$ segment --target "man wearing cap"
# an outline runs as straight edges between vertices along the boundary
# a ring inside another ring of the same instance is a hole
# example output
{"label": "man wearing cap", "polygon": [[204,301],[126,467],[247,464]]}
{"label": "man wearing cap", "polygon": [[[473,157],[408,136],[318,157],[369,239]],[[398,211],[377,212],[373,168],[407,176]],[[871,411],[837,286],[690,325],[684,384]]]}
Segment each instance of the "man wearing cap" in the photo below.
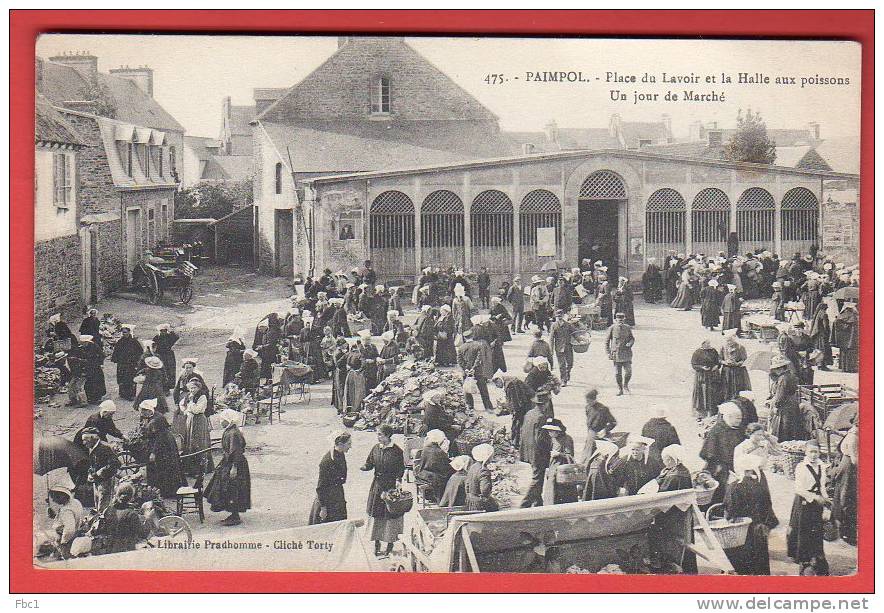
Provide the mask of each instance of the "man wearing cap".
{"label": "man wearing cap", "polygon": [[623,395],[624,391],[629,392],[629,384],[632,374],[632,348],[634,344],[634,338],[631,327],[625,323],[625,313],[616,313],[615,322],[608,330],[605,343],[608,358],[613,361],[615,368],[615,377],[619,390],[617,395]]}
{"label": "man wearing cap", "polygon": [[175,344],[180,338],[178,334],[170,330],[169,324],[162,324],[157,326],[158,334],[153,337],[156,355],[162,360],[165,374],[165,391],[170,391],[176,379],[177,371],[176,357],[173,348]]}
{"label": "man wearing cap", "polygon": [[555,318],[550,329],[550,345],[556,360],[559,365],[562,386],[567,386],[570,378],[570,373],[573,366],[574,354],[571,339],[575,330],[574,325],[564,319],[565,312],[558,309],[555,313]]}
{"label": "man wearing cap", "polygon": [[521,282],[521,278],[517,276],[513,278],[513,282],[507,290],[504,298],[509,302],[513,309],[512,320],[512,333],[520,333],[524,331],[524,319],[525,301],[524,290]]}
{"label": "man wearing cap", "polygon": [[86,421],[84,427],[75,434],[74,438],[74,442],[83,445],[82,439],[84,431],[92,429],[96,430],[101,441],[106,443],[108,435],[121,440],[125,438],[115,424],[113,418],[116,411],[115,403],[111,400],[105,400],[99,406],[99,411],[89,416]]}
{"label": "man wearing cap", "polygon": [[143,347],[140,342],[133,334],[133,326],[124,323],[121,327],[122,336],[115,345],[110,360],[117,365],[116,379],[118,384],[119,396],[126,400],[133,400],[136,394],[136,386],[133,380],[137,372],[139,362],[144,351]]}
{"label": "man wearing cap", "polygon": [[[464,343],[458,348],[457,353],[458,366],[462,369],[464,376],[471,376],[475,379],[484,408],[488,413],[493,410],[487,386],[487,382],[494,372],[490,348],[485,340],[475,340],[472,328],[463,331]],[[472,393],[466,393],[466,401],[471,410],[475,407]]]}
{"label": "man wearing cap", "polygon": [[548,432],[542,429],[548,417],[546,409],[549,393],[537,393],[532,400],[534,406],[526,414],[522,424],[519,447],[521,461],[529,463],[532,469],[531,483],[521,504],[521,508],[527,508],[544,505],[542,495],[545,472],[549,465],[552,442]]}
{"label": "man wearing cap", "polygon": [[121,466],[121,462],[112,448],[107,444],[101,441],[99,431],[95,428],[84,428],[81,433],[82,441],[88,452],[89,463],[87,481],[93,485],[93,491],[95,508],[102,512],[110,504],[116,483],[117,473]]}
{"label": "man wearing cap", "polygon": [[549,301],[550,299],[548,290],[543,280],[537,275],[532,278],[532,285],[529,295],[529,309],[533,315],[533,321],[540,329],[549,328],[548,315]]}
{"label": "man wearing cap", "polygon": [[481,271],[477,276],[477,283],[480,301],[481,303],[481,308],[490,309],[490,294],[491,278],[486,267],[482,267]]}
{"label": "man wearing cap", "polygon": [[95,344],[103,349],[103,340],[100,331],[100,322],[97,309],[91,307],[87,309],[87,317],[85,317],[81,323],[79,330],[80,335],[88,335],[92,337]]}
{"label": "man wearing cap", "polygon": [[798,393],[798,380],[791,368],[790,362],[784,356],[775,354],[771,359],[770,370],[770,398],[768,402],[771,411],[770,422],[770,431],[779,441],[798,440],[807,440],[809,433],[805,429],[801,414]]}

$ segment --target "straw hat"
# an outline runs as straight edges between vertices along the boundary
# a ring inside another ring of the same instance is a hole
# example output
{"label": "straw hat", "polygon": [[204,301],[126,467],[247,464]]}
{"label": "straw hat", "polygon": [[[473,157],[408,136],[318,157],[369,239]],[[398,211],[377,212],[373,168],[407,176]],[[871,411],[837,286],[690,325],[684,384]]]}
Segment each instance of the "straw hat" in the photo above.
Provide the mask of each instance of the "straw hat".
{"label": "straw hat", "polygon": [[479,462],[485,462],[493,456],[494,452],[494,447],[487,443],[482,443],[473,448],[472,453],[474,459]]}
{"label": "straw hat", "polygon": [[145,363],[149,368],[153,369],[158,370],[163,368],[163,362],[159,357],[155,356],[150,356],[145,359]]}

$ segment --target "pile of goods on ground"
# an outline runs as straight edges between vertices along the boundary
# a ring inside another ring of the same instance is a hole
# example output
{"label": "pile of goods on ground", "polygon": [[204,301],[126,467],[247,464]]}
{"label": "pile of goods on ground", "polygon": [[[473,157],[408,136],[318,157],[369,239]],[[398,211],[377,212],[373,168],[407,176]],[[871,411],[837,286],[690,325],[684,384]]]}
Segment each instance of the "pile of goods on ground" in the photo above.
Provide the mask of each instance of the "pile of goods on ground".
{"label": "pile of goods on ground", "polygon": [[[60,392],[61,384],[61,374],[58,368],[39,365],[35,365],[34,374],[34,396],[36,402],[46,402],[54,395]],[[40,363],[39,356],[36,364]]]}
{"label": "pile of goods on ground", "polygon": [[458,444],[465,449],[481,443],[490,443],[495,447],[495,452],[488,464],[493,483],[492,494],[502,509],[510,507],[521,494],[517,486],[515,476],[511,474],[510,467],[518,462],[518,452],[512,444],[505,427],[497,425],[466,407],[462,375],[455,371],[439,371],[430,363],[409,361],[402,364],[379,384],[365,399],[354,428],[360,430],[372,429],[383,423],[391,425],[396,431],[416,432],[423,420],[416,415],[422,410],[423,396],[428,391],[442,389],[445,393],[437,402],[461,430],[457,437]]}
{"label": "pile of goods on ground", "polygon": [[230,409],[242,413],[249,413],[252,409],[252,401],[251,394],[241,389],[236,384],[229,384],[214,401],[214,407],[215,413],[220,413],[226,409]]}
{"label": "pile of goods on ground", "polygon": [[107,313],[102,316],[100,322],[99,329],[102,339],[105,356],[110,357],[118,340],[122,337],[121,324],[112,314]]}

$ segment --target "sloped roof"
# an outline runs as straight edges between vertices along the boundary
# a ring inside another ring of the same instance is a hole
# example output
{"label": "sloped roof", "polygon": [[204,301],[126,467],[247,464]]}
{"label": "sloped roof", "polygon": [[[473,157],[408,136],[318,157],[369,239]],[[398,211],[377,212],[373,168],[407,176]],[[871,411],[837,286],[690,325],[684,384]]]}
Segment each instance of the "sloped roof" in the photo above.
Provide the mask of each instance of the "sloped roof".
{"label": "sloped roof", "polygon": [[220,169],[224,180],[240,181],[250,178],[254,173],[254,160],[253,156],[243,155],[217,155],[212,158],[214,162]]}
{"label": "sloped roof", "polygon": [[724,146],[709,146],[706,141],[692,141],[690,142],[673,143],[662,145],[648,145],[640,148],[641,151],[666,155],[672,155],[709,160],[724,160]]}
{"label": "sloped roof", "polygon": [[621,122],[620,127],[627,148],[640,148],[640,140],[650,140],[656,143],[667,138],[667,134],[666,125],[662,122],[639,122],[631,121],[629,122]]}
{"label": "sloped roof", "polygon": [[39,142],[45,142],[81,146],[96,145],[84,136],[47,102],[39,99],[36,105],[35,130],[35,140]]}
{"label": "sloped roof", "polygon": [[[106,89],[116,110],[113,119],[136,125],[159,129],[185,132],[184,128],[153,98],[145,93],[133,82],[125,78],[98,72],[98,83]],[[39,92],[56,106],[65,107],[67,102],[82,101],[89,99],[88,84],[85,78],[74,68],[44,60],[42,77],[38,85]],[[70,106],[76,110],[82,110],[82,105]]]}
{"label": "sloped roof", "polygon": [[538,131],[534,132],[524,131],[502,132],[502,136],[509,144],[509,151],[515,154],[521,153],[523,144],[532,144],[540,151],[552,151],[586,149],[609,149],[620,148],[620,143],[616,137],[612,136],[607,128],[556,128],[557,140],[553,142],[549,141],[546,132]]}
{"label": "sloped roof", "polygon": [[[814,145],[819,143],[820,141],[811,137],[810,132],[806,129],[791,129],[769,128],[767,130],[768,137],[776,143],[777,147],[788,147]],[[736,128],[710,128],[706,127],[704,131],[719,131],[722,135],[722,141],[727,143],[737,130]]]}
{"label": "sloped roof", "polygon": [[[443,72],[398,37],[356,36],[340,47],[322,64],[294,86],[259,115],[258,119],[279,123],[293,123],[305,119],[367,119],[369,80],[378,75],[390,75],[392,80],[393,114],[396,120],[472,120],[497,121],[497,116]],[[408,83],[407,95],[399,95],[399,82]]]}
{"label": "sloped roof", "polygon": [[816,151],[831,167],[833,171],[857,174],[860,170],[860,143],[854,138],[842,137],[827,138],[815,147]]}
{"label": "sloped roof", "polygon": [[163,166],[164,175],[157,175],[154,171],[149,178],[144,173],[137,156],[133,156],[132,177],[127,175],[116,138],[118,127],[132,127],[117,121],[105,118],[96,118],[105,152],[107,161],[110,169],[114,185],[120,188],[165,187],[177,187],[177,182],[171,175],[171,169],[169,163]]}
{"label": "sloped roof", "polygon": [[184,135],[184,144],[195,151],[199,155],[215,155],[210,149],[219,149],[221,145],[217,138],[203,137]]}
{"label": "sloped roof", "polygon": [[449,151],[433,149],[404,142],[380,138],[380,135],[363,135],[300,127],[268,122],[260,123],[277,149],[284,163],[294,172],[348,172],[394,168],[400,166],[404,159],[419,165],[444,164],[463,160],[465,156]]}
{"label": "sloped roof", "polygon": [[281,98],[290,88],[253,88],[253,100],[275,100]]}

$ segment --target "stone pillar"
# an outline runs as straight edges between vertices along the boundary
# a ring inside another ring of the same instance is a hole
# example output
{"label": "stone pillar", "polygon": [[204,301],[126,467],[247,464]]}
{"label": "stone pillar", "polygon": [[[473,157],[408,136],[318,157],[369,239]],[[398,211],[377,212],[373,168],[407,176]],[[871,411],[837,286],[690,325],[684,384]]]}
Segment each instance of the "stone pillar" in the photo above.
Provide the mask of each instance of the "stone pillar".
{"label": "stone pillar", "polygon": [[464,267],[465,271],[470,271],[472,263],[471,226],[471,207],[473,196],[470,181],[469,173],[465,172],[463,176],[462,187],[464,211]]}
{"label": "stone pillar", "polygon": [[414,195],[414,237],[415,243],[414,247],[415,255],[415,268],[414,273],[419,279],[422,261],[422,244],[421,211],[423,196],[421,184],[419,176],[415,176],[413,183]]}
{"label": "stone pillar", "polygon": [[781,176],[776,173],[775,178],[774,194],[775,206],[774,229],[774,252],[782,255],[782,221],[781,217],[782,211],[782,207],[783,189],[781,185]]}
{"label": "stone pillar", "polygon": [[521,257],[520,224],[519,212],[521,204],[520,191],[521,189],[519,172],[517,168],[512,169],[512,186],[510,192],[513,199],[513,232],[512,236],[513,240],[513,260],[510,272],[509,279],[513,276],[521,273]]}
{"label": "stone pillar", "polygon": [[683,190],[682,195],[687,194],[688,196],[685,200],[685,245],[686,253],[693,253],[692,234],[692,199],[691,195],[694,191],[693,182],[692,167],[688,165],[686,176],[687,188]]}

